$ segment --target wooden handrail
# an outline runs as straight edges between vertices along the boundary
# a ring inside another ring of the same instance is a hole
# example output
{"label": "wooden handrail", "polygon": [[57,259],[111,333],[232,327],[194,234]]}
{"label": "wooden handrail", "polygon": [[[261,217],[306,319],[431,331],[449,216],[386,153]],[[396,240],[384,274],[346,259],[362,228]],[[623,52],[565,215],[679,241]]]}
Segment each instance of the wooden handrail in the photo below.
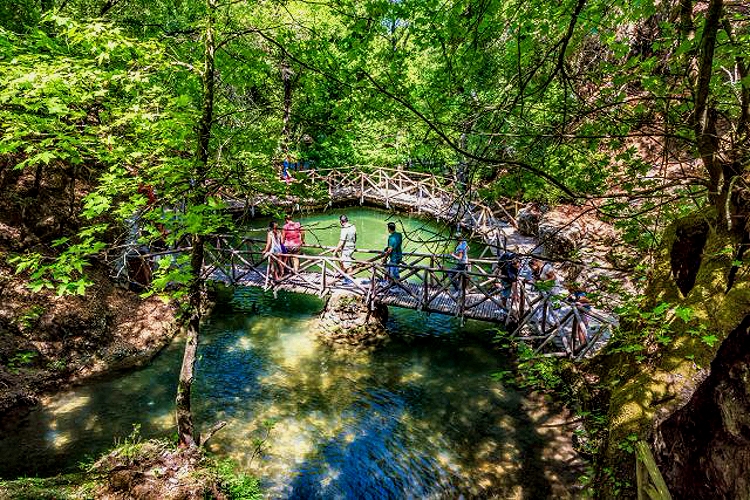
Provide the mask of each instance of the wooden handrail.
{"label": "wooden handrail", "polygon": [[649,446],[645,441],[639,441],[635,444],[637,491],[637,500],[672,500],[671,495],[654,459]]}

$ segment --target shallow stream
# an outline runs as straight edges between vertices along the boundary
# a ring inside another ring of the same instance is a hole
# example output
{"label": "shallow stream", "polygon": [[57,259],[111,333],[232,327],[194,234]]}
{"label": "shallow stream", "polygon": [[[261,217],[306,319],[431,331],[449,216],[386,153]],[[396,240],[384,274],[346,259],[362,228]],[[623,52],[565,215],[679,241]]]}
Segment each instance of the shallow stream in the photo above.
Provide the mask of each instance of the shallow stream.
{"label": "shallow stream", "polygon": [[[269,498],[474,498],[567,498],[582,467],[570,448],[570,426],[565,412],[537,397],[530,397],[491,378],[493,372],[509,369],[509,356],[492,346],[492,325],[470,322],[462,327],[456,318],[392,308],[387,326],[392,341],[373,352],[338,352],[317,342],[312,329],[323,302],[316,297],[283,293],[274,296],[259,289],[237,288],[231,300],[216,307],[203,328],[193,399],[197,422],[205,428],[222,419],[230,423],[209,442],[211,452],[236,459],[242,468],[260,476]],[[138,424],[144,437],[174,434],[173,404],[183,342],[179,338],[145,368],[88,384],[52,397],[18,422],[5,422],[0,433],[0,478],[74,470],[78,462],[104,451]],[[385,243],[385,212],[366,209],[348,211],[359,230],[361,247],[380,248]],[[401,217],[407,231],[439,232],[440,227]],[[334,227],[314,230],[321,244],[334,244],[339,231]],[[318,221],[318,228],[335,223],[337,214],[319,214],[303,220],[307,224]],[[404,251],[417,250],[418,245],[410,240]]]}

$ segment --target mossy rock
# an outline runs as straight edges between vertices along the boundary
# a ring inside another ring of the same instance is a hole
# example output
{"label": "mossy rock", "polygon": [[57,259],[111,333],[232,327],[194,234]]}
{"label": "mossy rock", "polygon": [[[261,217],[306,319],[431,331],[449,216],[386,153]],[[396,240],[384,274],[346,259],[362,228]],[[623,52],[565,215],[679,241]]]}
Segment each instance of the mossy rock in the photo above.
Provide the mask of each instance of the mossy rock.
{"label": "mossy rock", "polygon": [[[634,456],[627,444],[635,438],[649,440],[658,424],[686,403],[707,374],[708,368],[724,339],[750,312],[750,280],[737,281],[727,293],[727,279],[739,238],[716,229],[712,219],[704,214],[694,214],[677,221],[666,231],[650,279],[646,294],[653,307],[663,302],[691,310],[694,320],[687,322],[673,320],[670,326],[671,342],[650,355],[647,362],[638,362],[636,354],[619,352],[606,354],[593,361],[599,365],[588,367],[600,375],[601,384],[610,392],[608,418],[609,423],[606,449],[602,451],[603,469],[623,483],[635,484]],[[693,237],[691,241],[701,243],[699,238],[695,238],[705,227],[705,240],[701,246],[697,269],[693,269],[694,282],[686,294],[681,291],[676,279],[675,266],[671,261],[675,256],[686,255],[683,251],[673,252],[675,245],[685,245],[685,235]],[[698,322],[707,326],[707,334],[717,339],[713,343],[704,341],[692,330]],[[604,498],[614,497],[616,488],[610,485],[602,492]]]}

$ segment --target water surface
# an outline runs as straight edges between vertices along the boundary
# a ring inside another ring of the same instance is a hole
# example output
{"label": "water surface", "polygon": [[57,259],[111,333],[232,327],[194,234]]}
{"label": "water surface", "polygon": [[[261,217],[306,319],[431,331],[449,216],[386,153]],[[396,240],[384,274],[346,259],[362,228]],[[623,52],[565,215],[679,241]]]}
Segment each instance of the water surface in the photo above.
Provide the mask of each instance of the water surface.
{"label": "water surface", "polygon": [[[491,344],[492,332],[488,325],[470,322],[463,326],[455,318],[392,308],[387,327],[392,341],[372,352],[338,351],[318,343],[314,334],[315,317],[324,304],[316,297],[279,292],[278,296],[256,289],[240,288],[227,303],[219,304],[203,326],[193,401],[197,422],[205,429],[222,418],[230,423],[209,442],[211,452],[234,458],[242,468],[260,476],[269,498],[460,498],[559,498],[567,496],[581,467],[571,452],[563,413],[490,378],[491,373],[509,368],[509,360]],[[18,422],[6,422],[0,433],[0,476],[43,475],[74,469],[87,455],[97,455],[140,424],[143,437],[174,434],[173,404],[183,342],[177,338],[149,367],[85,385],[55,396]],[[349,210],[363,237],[360,242],[377,247],[386,240],[382,211]],[[339,232],[335,227],[315,232],[323,244],[334,244]],[[336,221],[336,214],[314,216],[324,225]],[[424,222],[407,218],[409,226],[417,228]]]}

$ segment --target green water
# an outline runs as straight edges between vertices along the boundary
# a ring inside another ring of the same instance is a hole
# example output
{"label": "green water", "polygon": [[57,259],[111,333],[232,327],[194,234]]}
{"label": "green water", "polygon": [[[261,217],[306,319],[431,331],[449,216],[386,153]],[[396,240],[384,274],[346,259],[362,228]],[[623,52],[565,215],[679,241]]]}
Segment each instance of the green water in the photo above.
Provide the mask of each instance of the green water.
{"label": "green water", "polygon": [[[283,293],[275,297],[258,289],[238,288],[229,302],[218,305],[203,326],[193,401],[197,422],[205,428],[222,419],[230,423],[210,441],[209,451],[234,458],[246,470],[261,477],[268,498],[477,498],[557,498],[571,487],[581,467],[568,452],[568,438],[558,412],[491,378],[490,373],[509,368],[509,362],[491,344],[492,333],[485,324],[470,322],[462,327],[455,318],[392,308],[387,327],[392,341],[371,353],[340,352],[318,343],[311,330],[322,303],[317,297]],[[174,434],[173,405],[183,339],[177,339],[146,368],[82,386],[53,397],[19,421],[5,421],[0,431],[0,476],[45,475],[72,469],[86,456],[100,454],[139,423],[143,437]],[[347,211],[368,246],[385,242],[384,213],[359,209]],[[335,243],[337,228],[315,231],[323,244]],[[335,214],[304,218],[304,224],[336,222]],[[407,219],[407,229],[414,232],[423,222]]]}
{"label": "green water", "polygon": [[[307,244],[316,244],[324,246],[335,246],[339,243],[340,227],[338,220],[339,215],[346,214],[350,221],[357,229],[357,248],[364,250],[383,250],[387,245],[388,234],[386,224],[393,221],[396,225],[396,231],[402,233],[404,239],[402,244],[404,252],[412,252],[431,253],[443,255],[453,251],[457,243],[450,228],[434,222],[371,208],[343,208],[322,213],[306,214],[294,218],[302,223],[305,229]],[[252,221],[253,235],[264,238],[269,218],[259,218]],[[470,247],[470,254],[479,255],[484,248],[480,243],[472,243]],[[276,219],[281,228],[284,220]]]}

